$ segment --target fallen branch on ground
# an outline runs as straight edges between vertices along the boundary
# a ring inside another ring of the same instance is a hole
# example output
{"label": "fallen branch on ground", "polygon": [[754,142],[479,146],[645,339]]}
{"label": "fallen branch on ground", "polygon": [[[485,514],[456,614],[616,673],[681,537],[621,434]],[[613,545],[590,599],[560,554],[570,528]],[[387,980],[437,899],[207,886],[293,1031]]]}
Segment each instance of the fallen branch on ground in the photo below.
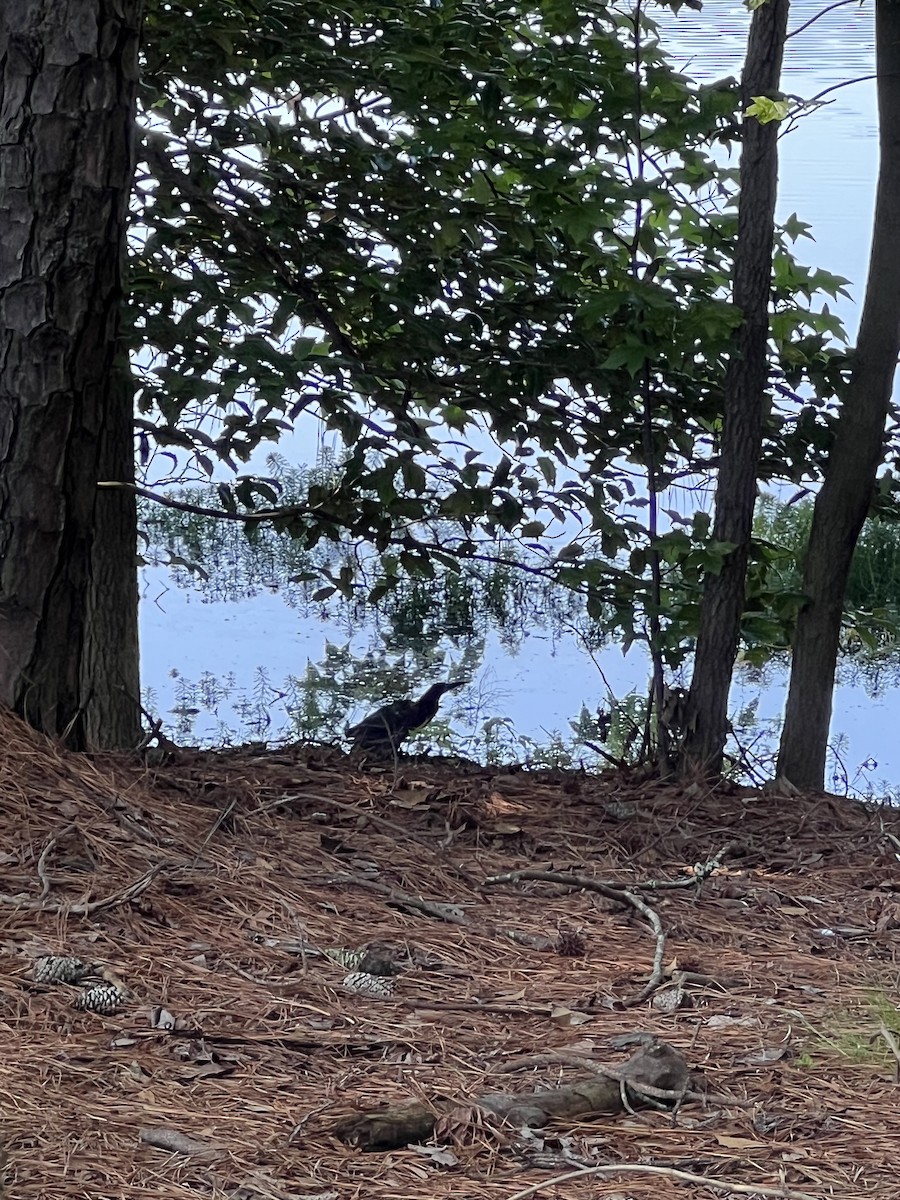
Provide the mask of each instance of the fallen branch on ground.
{"label": "fallen branch on ground", "polygon": [[419,897],[408,895],[391,886],[350,874],[336,874],[316,878],[318,882],[336,885],[347,885],[360,887],[386,896],[389,904],[426,915],[452,924],[465,925],[469,923],[462,906],[425,900]]}
{"label": "fallen branch on ground", "polygon": [[651,1174],[702,1185],[713,1190],[754,1197],[772,1197],[776,1200],[823,1200],[805,1192],[798,1192],[782,1187],[772,1187],[756,1184],[746,1184],[734,1183],[669,1167],[638,1164],[618,1164],[581,1168],[549,1179],[513,1194],[507,1200],[525,1200],[543,1190],[581,1178],[621,1174]]}
{"label": "fallen branch on ground", "polygon": [[[642,1047],[615,1072],[615,1077],[583,1079],[567,1087],[525,1094],[493,1093],[476,1098],[475,1102],[479,1108],[515,1126],[542,1127],[555,1118],[569,1119],[601,1113],[617,1114],[643,1105],[645,1090],[658,1090],[680,1096],[685,1092],[690,1072],[682,1056],[668,1043],[655,1041]],[[356,1113],[337,1123],[332,1131],[341,1140],[369,1151],[388,1150],[423,1141],[432,1136],[436,1123],[457,1105],[443,1102],[428,1103],[414,1102],[367,1113]]]}
{"label": "fallen branch on ground", "polygon": [[425,846],[431,850],[435,849],[433,842],[397,823],[384,818],[373,812],[352,804],[345,803],[323,794],[306,792],[285,794],[263,806],[262,812],[294,804],[301,801],[316,804],[325,804],[398,835],[405,840],[410,840]]}
{"label": "fallen branch on ground", "polygon": [[17,908],[68,915],[88,915],[129,902],[146,890],[160,872],[166,869],[170,864],[164,862],[152,868],[136,880],[119,891],[98,901],[74,903],[69,903],[64,901],[48,903],[46,899],[35,899],[24,893],[13,895],[0,893],[0,904],[9,905]]}
{"label": "fallen branch on ground", "polygon": [[484,882],[488,886],[531,880],[555,883],[568,887],[594,891],[618,903],[631,906],[644,916],[655,934],[656,942],[653,964],[649,980],[639,992],[629,999],[622,1001],[623,1007],[631,1007],[643,1002],[657,989],[664,979],[664,962],[666,937],[658,914],[640,897],[628,890],[597,881],[585,876],[575,876],[560,872],[527,869],[486,878]]}

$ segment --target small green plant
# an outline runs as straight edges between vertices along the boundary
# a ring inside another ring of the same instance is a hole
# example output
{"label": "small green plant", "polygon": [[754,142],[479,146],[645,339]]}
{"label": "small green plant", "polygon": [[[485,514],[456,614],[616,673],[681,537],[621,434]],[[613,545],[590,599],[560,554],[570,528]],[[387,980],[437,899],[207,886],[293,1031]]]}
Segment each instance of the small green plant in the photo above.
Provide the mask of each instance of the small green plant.
{"label": "small green plant", "polygon": [[881,1032],[882,1027],[890,1034],[900,1038],[900,1009],[881,989],[870,992],[867,1003],[854,1010],[836,1011],[818,1025],[813,1025],[799,1013],[792,1014],[800,1018],[809,1035],[797,1057],[797,1064],[808,1069],[814,1069],[822,1060],[836,1056],[859,1065],[868,1064],[879,1067],[894,1061],[892,1052]]}
{"label": "small green plant", "polygon": [[870,993],[869,1004],[873,1015],[879,1023],[884,1025],[887,1030],[900,1037],[900,1007],[888,997],[884,991],[878,989]]}

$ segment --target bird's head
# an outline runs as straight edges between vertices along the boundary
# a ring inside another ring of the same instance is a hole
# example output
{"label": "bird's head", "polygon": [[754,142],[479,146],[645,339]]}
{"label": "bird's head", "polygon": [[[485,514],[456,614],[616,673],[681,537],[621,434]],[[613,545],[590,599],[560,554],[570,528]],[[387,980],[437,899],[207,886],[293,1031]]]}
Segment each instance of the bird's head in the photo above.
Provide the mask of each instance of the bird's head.
{"label": "bird's head", "polygon": [[469,681],[463,680],[447,682],[443,681],[431,685],[415,705],[418,713],[430,719],[437,711],[437,707],[443,695],[450,691],[464,686]]}

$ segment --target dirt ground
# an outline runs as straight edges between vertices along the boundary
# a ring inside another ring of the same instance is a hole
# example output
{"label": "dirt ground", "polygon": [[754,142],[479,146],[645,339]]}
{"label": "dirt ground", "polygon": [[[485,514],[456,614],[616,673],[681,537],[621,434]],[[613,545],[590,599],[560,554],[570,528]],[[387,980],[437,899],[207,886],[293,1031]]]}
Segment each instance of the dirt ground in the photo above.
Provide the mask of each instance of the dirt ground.
{"label": "dirt ground", "polygon": [[[66,755],[8,716],[0,718],[2,984],[0,1030],[7,1197],[219,1197],[284,1200],[381,1197],[395,1200],[721,1196],[896,1197],[900,1123],[898,966],[900,822],[895,813],[828,797],[783,799],[745,790],[645,783],[633,776],[486,770],[422,761],[369,769],[326,747],[181,753],[156,767],[124,757]],[[484,1093],[555,1088],[622,1066],[637,1034],[652,1034],[677,1050],[692,1069],[691,1096],[674,1112],[632,1104],[618,1114],[558,1119],[540,1130],[504,1125],[477,1107]],[[337,1124],[356,1112],[416,1100],[446,1114],[441,1141],[367,1152],[336,1137]],[[488,884],[493,875],[536,869],[608,883],[612,893],[533,879]],[[374,945],[378,957],[387,943],[403,972],[373,979],[348,952]],[[47,955],[77,957],[103,978],[68,982],[48,978]],[[721,865],[705,879],[695,871],[722,850]],[[655,957],[664,974],[648,988]],[[112,1013],[81,1009],[105,1000]],[[621,902],[616,887],[645,903]]]}

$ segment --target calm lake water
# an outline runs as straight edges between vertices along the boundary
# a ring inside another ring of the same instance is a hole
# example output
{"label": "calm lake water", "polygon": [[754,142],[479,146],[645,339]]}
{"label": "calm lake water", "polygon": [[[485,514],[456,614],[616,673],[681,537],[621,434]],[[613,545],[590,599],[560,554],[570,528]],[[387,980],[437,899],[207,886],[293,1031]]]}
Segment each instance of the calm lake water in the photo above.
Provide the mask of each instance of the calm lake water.
{"label": "calm lake water", "polygon": [[[850,279],[855,302],[859,298],[865,276],[877,166],[877,133],[874,84],[864,78],[873,72],[873,9],[853,3],[835,9],[789,40],[784,89],[806,99],[841,84],[824,97],[829,105],[802,119],[795,130],[782,139],[780,217],[794,213],[812,224],[816,243],[802,242],[804,260]],[[274,681],[303,671],[307,662],[322,660],[325,640],[342,641],[340,633],[319,622],[304,621],[275,594],[230,604],[205,604],[197,594],[173,587],[162,572],[148,569],[143,573],[141,614],[144,685],[154,689],[161,712],[175,705],[174,669],[189,679],[231,673],[249,689],[256,669],[262,666]],[[483,716],[509,716],[519,731],[543,741],[550,730],[564,729],[585,702],[592,710],[607,694],[596,668],[573,641],[552,639],[537,632],[528,637],[515,657],[507,654],[496,638],[490,644],[477,685],[484,699]],[[743,5],[725,0],[706,0],[701,14],[685,8],[677,16],[660,9],[664,40],[678,66],[698,78],[713,79],[740,72],[749,18]],[[900,752],[895,733],[893,691],[874,702],[861,687],[841,685],[837,692],[833,734],[846,740],[841,752],[850,779],[862,784],[865,778],[900,787]],[[640,657],[609,650],[600,658],[608,682],[618,695],[645,684],[647,667]],[[760,717],[778,718],[784,698],[783,680],[774,680],[761,693]],[[791,30],[796,30],[825,6],[805,0],[792,5]],[[856,304],[844,300],[837,306],[849,329],[856,330]],[[759,689],[737,687],[733,702],[740,704]],[[212,736],[216,727],[213,719],[198,722],[197,733]],[[860,776],[857,770],[867,759],[877,763]]]}

